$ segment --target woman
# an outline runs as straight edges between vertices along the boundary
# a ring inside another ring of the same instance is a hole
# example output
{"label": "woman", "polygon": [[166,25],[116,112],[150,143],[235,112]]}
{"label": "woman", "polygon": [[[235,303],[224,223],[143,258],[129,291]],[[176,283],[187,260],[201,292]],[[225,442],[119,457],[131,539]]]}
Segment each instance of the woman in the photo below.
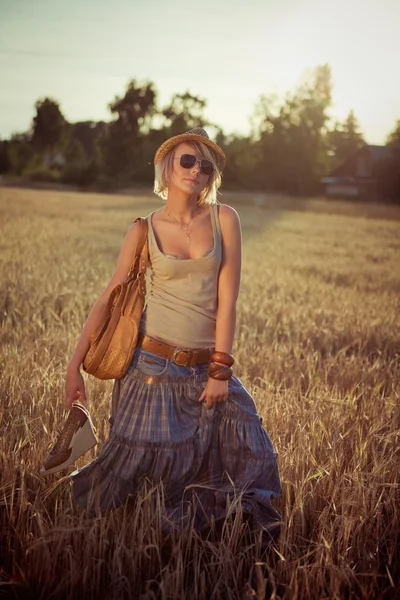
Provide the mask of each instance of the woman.
{"label": "woman", "polygon": [[[142,319],[138,346],[128,372],[114,385],[110,435],[96,460],[71,474],[74,500],[90,510],[104,511],[122,504],[130,494],[135,494],[144,481],[163,484],[168,521],[181,528],[191,513],[194,525],[200,531],[207,531],[215,521],[221,521],[239,506],[256,528],[263,527],[275,535],[279,529],[279,515],[271,504],[271,497],[280,495],[281,491],[274,449],[257,413],[253,399],[237,378],[232,375],[232,351],[241,266],[241,234],[238,214],[230,206],[216,204],[216,196],[225,162],[225,156],[221,148],[210,140],[204,129],[194,129],[186,133],[170,138],[160,146],[155,155],[155,193],[166,200],[165,205],[147,217],[149,258],[151,271],[150,289]],[[76,399],[87,402],[80,367],[89,345],[89,337],[112,289],[126,277],[138,240],[138,223],[129,230],[122,247],[116,269],[108,285],[92,309],[68,367],[66,382],[66,403],[69,408]]]}

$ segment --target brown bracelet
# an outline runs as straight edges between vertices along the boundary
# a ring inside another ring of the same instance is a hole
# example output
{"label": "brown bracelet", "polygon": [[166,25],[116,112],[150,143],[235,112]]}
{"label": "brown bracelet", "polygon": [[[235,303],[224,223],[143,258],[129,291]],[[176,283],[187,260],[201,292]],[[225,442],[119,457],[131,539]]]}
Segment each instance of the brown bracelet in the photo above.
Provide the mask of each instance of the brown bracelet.
{"label": "brown bracelet", "polygon": [[233,369],[229,366],[222,366],[213,362],[211,362],[208,367],[208,376],[212,378],[217,380],[221,380],[225,381],[231,378],[233,374]]}
{"label": "brown bracelet", "polygon": [[224,352],[214,351],[213,351],[210,357],[210,361],[212,362],[221,363],[227,366],[227,367],[231,367],[234,363],[235,361],[233,355]]}

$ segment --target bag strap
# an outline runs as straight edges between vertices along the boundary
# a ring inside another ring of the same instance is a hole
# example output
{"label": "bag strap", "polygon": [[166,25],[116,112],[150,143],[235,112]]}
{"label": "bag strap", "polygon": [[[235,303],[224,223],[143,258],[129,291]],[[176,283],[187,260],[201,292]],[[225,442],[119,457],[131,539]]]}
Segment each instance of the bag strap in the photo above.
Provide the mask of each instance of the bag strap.
{"label": "bag strap", "polygon": [[[144,248],[147,241],[148,231],[148,223],[146,218],[138,217],[133,223],[139,222],[141,228],[140,230],[138,243],[136,249],[134,258],[125,281],[129,279],[135,274],[137,275],[139,271],[145,274],[147,267],[147,250],[146,253],[146,257],[142,256],[144,252]],[[140,259],[140,265],[138,264]]]}
{"label": "bag strap", "polygon": [[139,239],[136,251],[135,261],[136,260],[136,256],[140,256],[142,253],[145,243],[147,239],[148,231],[148,224],[147,219],[140,217],[138,217],[134,222],[134,223],[139,222],[141,226],[140,236]]}

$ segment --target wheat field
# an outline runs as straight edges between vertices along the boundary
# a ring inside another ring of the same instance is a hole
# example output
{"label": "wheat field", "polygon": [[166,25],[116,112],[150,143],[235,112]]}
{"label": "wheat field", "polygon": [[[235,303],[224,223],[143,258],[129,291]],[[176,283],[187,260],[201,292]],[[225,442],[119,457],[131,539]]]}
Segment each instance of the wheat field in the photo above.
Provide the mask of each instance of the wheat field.
{"label": "wheat field", "polygon": [[[259,536],[246,532],[239,515],[225,526],[219,540],[204,540],[190,528],[166,541],[161,532],[162,502],[156,511],[146,494],[103,517],[90,518],[71,502],[67,473],[43,478],[38,471],[65,416],[63,392],[65,368],[89,310],[112,273],[125,232],[133,219],[161,206],[152,195],[110,195],[0,188],[0,329],[0,434],[0,597],[38,599],[108,599],[290,600],[389,599],[400,598],[400,234],[400,208],[329,201],[300,201],[270,197],[265,208],[253,206],[244,196],[225,194],[220,199],[238,208],[243,227],[244,259],[235,347],[236,373],[253,395],[265,426],[278,452],[283,494],[274,504],[284,517],[280,541],[265,552]],[[86,377],[90,410],[101,442],[107,437],[111,384]],[[75,464],[81,466],[93,458],[99,446]]]}

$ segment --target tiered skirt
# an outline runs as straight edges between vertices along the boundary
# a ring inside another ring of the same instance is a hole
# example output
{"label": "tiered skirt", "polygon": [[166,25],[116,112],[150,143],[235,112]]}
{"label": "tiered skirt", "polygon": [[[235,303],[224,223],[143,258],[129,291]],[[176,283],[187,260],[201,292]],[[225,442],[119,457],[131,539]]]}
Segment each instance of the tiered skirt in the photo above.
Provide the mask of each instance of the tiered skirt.
{"label": "tiered skirt", "polygon": [[228,401],[219,403],[209,409],[199,400],[207,381],[207,364],[190,367],[183,367],[138,348],[129,369],[123,378],[114,382],[110,434],[96,459],[71,475],[73,499],[94,514],[118,507],[130,497],[134,499],[144,482],[153,486],[162,485],[167,522],[180,529],[184,527],[189,517],[197,531],[207,531],[212,523],[224,519],[238,509],[250,517],[253,527],[269,530],[275,535],[279,528],[280,516],[270,501],[281,494],[276,452],[257,412],[254,400],[238,378],[232,377],[229,381]]}

